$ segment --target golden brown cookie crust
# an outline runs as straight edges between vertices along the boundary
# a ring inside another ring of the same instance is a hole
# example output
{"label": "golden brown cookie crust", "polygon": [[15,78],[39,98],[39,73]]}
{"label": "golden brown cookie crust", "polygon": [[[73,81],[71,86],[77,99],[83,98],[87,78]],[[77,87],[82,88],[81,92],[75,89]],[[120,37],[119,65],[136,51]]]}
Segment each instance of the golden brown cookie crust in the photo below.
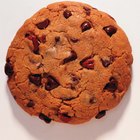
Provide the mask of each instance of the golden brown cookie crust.
{"label": "golden brown cookie crust", "polygon": [[[132,61],[131,48],[128,40],[125,34],[112,17],[107,14],[96,9],[86,4],[74,2],[58,2],[50,5],[42,9],[24,23],[24,24],[17,33],[9,48],[7,56],[7,63],[5,67],[6,74],[9,76],[8,85],[14,98],[23,109],[30,114],[38,116],[42,119],[49,122],[52,120],[60,122],[75,124],[82,123],[87,121],[94,117],[99,118],[105,115],[105,111],[113,108],[118,105],[128,88],[131,81],[131,67]],[[49,118],[45,118],[46,115]]]}

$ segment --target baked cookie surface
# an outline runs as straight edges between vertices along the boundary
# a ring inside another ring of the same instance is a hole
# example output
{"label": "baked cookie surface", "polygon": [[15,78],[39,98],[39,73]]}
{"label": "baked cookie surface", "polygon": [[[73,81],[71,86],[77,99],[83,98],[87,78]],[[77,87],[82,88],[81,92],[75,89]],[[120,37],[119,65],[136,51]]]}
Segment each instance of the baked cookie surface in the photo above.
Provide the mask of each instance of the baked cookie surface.
{"label": "baked cookie surface", "polygon": [[107,111],[118,105],[130,85],[131,79],[131,68],[132,60],[131,47],[125,34],[115,21],[111,16],[92,7],[86,4],[74,2],[60,2],[49,5],[39,11],[24,23],[17,33],[8,50],[5,68],[5,72],[8,76],[8,85],[13,96],[19,105],[27,112],[31,115],[40,116],[38,117],[48,123],[52,120],[66,123],[77,124],[85,122],[94,117],[98,119],[104,116]]}

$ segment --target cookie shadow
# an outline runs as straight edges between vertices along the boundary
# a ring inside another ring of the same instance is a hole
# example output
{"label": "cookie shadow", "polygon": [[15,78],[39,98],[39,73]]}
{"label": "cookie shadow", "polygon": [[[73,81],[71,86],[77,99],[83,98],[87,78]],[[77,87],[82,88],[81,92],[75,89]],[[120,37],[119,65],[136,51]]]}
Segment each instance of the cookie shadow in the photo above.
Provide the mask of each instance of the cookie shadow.
{"label": "cookie shadow", "polygon": [[9,90],[7,86],[6,88],[6,90],[11,106],[11,108],[13,112],[13,116],[16,118],[17,122],[18,123],[26,130],[29,137],[33,137],[33,140],[44,140],[48,139],[53,140],[86,140],[84,139],[93,140],[98,140],[101,136],[105,135],[105,134],[115,130],[115,129],[121,120],[122,117],[125,112],[125,111],[128,106],[130,100],[131,94],[131,88],[130,88],[125,96],[122,100],[120,104],[114,109],[106,113],[108,114],[103,118],[99,120],[92,119],[92,120],[86,123],[78,125],[73,125],[58,123],[53,122],[50,124],[46,124],[42,121],[40,120],[36,117],[32,117],[23,111],[16,103],[11,95]]}

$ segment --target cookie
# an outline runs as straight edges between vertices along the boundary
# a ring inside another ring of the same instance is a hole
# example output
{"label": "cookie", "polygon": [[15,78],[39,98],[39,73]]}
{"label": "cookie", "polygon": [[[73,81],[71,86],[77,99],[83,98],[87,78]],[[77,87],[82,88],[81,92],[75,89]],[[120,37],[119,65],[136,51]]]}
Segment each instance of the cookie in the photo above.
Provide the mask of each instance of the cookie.
{"label": "cookie", "polygon": [[133,60],[132,57],[130,44],[124,32],[117,24],[114,18],[109,15],[94,8],[86,4],[75,2],[58,2],[50,5],[42,9],[25,22],[23,26],[19,30],[16,35],[9,48],[6,60],[5,71],[8,77],[8,85],[13,96],[17,103],[27,112],[31,115],[38,116],[39,118],[47,123],[54,121],[75,124],[86,122],[93,118],[99,119],[105,116],[106,112],[118,105],[125,94],[131,82],[131,65]]}

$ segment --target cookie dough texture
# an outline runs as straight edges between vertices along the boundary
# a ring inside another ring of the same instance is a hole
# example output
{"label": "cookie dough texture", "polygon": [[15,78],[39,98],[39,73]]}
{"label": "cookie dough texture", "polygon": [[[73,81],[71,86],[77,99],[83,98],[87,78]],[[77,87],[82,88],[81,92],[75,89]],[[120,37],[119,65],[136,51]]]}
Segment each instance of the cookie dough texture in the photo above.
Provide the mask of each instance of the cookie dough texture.
{"label": "cookie dough texture", "polygon": [[52,120],[59,122],[74,124],[84,123],[94,117],[98,119],[105,115],[105,112],[113,108],[118,105],[128,88],[131,81],[131,67],[132,61],[131,48],[128,40],[125,34],[115,21],[111,16],[92,7],[86,4],[74,2],[59,2],[47,6],[39,11],[24,23],[17,33],[8,50],[5,68],[5,71],[8,76],[8,85],[13,96],[18,104],[27,112],[31,115],[39,116],[39,118],[49,123]]}

